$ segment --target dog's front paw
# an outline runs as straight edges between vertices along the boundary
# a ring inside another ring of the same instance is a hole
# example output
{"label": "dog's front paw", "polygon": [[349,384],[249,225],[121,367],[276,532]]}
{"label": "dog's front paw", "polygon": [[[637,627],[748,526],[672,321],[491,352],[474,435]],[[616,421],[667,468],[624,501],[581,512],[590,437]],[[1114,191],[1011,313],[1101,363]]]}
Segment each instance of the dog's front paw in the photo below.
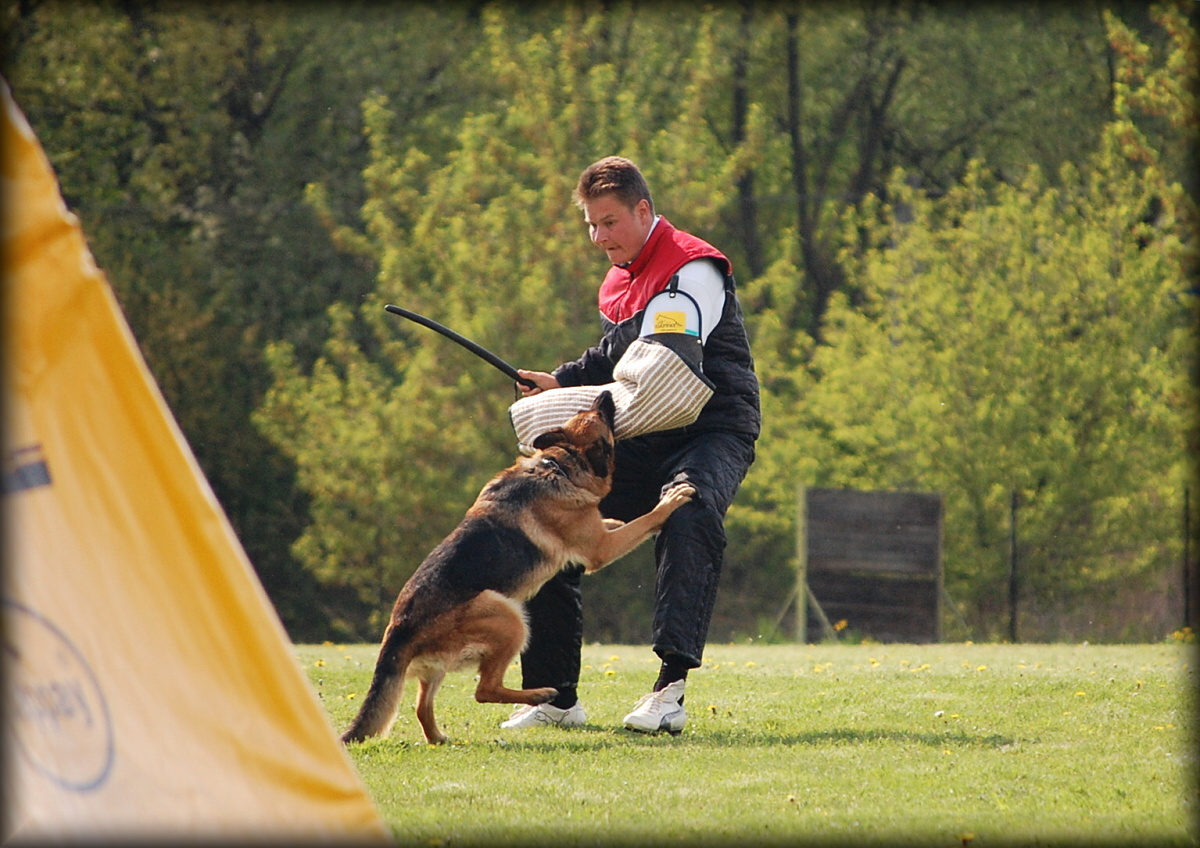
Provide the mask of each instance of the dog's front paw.
{"label": "dog's front paw", "polygon": [[692,500],[696,493],[695,487],[687,483],[674,486],[661,496],[657,509],[668,510],[667,514],[669,514],[688,502]]}

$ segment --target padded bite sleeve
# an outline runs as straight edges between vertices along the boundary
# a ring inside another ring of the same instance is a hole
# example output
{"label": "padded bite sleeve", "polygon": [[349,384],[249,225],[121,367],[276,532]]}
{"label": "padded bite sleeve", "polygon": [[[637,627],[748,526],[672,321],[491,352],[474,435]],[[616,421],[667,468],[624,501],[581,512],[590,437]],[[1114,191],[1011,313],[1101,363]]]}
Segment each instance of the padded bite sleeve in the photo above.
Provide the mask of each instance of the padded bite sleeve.
{"label": "padded bite sleeve", "polygon": [[670,337],[647,336],[634,340],[614,369],[614,381],[605,385],[568,387],[549,390],[517,401],[508,410],[522,452],[532,453],[530,446],[538,435],[563,425],[570,417],[591,407],[596,397],[605,390],[612,393],[616,409],[614,436],[619,440],[657,431],[672,429],[694,423],[713,393],[713,385],[699,369],[699,341],[680,334],[666,334]]}

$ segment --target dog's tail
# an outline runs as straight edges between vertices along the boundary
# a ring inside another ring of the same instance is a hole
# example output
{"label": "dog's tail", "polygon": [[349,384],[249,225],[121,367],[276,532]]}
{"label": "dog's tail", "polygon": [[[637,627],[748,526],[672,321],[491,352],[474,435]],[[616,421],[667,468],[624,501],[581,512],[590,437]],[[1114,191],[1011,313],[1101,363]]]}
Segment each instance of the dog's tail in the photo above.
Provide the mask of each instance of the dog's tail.
{"label": "dog's tail", "polygon": [[356,742],[370,737],[387,734],[395,721],[407,671],[411,658],[410,650],[414,629],[410,624],[392,622],[385,632],[373,677],[367,694],[355,719],[341,737],[343,743]]}

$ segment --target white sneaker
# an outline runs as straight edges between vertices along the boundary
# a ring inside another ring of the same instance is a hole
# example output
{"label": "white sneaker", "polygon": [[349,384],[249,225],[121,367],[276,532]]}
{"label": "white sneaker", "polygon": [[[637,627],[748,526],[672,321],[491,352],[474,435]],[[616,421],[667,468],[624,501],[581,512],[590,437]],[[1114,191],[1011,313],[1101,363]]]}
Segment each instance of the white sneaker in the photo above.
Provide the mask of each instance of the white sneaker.
{"label": "white sneaker", "polygon": [[682,701],[686,680],[679,680],[668,685],[662,690],[645,695],[637,701],[633,709],[624,719],[624,726],[628,729],[646,733],[652,733],[664,730],[673,735],[680,734],[686,723],[686,713]]}
{"label": "white sneaker", "polygon": [[548,703],[534,706],[530,705],[519,705],[513,712],[509,719],[501,723],[500,727],[508,729],[526,729],[544,726],[556,726],[565,728],[582,726],[586,720],[586,714],[581,704],[577,702],[570,707],[565,709],[555,707]]}

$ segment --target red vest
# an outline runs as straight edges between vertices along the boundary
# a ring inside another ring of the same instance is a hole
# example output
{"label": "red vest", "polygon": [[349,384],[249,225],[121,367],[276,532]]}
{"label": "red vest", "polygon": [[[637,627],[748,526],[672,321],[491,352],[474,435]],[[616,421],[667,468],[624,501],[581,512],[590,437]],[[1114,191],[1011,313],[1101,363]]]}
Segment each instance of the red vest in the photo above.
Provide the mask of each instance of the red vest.
{"label": "red vest", "polygon": [[666,288],[671,278],[682,266],[695,259],[706,258],[716,259],[724,274],[731,273],[731,262],[713,246],[699,238],[675,228],[664,217],[660,217],[645,245],[627,267],[611,266],[599,290],[599,309],[604,317],[614,323],[620,323],[638,314],[653,296]]}

